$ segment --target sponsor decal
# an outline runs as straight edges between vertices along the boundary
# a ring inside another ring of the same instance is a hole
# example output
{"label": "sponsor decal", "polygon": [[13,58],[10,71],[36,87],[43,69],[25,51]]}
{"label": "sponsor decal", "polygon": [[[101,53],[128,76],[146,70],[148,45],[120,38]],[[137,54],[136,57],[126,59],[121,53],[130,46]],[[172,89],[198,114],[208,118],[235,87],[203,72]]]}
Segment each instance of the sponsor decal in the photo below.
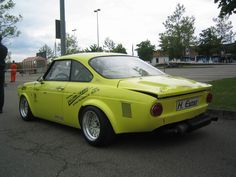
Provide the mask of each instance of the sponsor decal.
{"label": "sponsor decal", "polygon": [[100,91],[99,88],[89,87],[87,87],[85,88],[80,91],[76,93],[74,93],[70,95],[66,98],[69,106],[73,105],[73,106],[77,104],[79,102],[83,100],[89,96],[94,94]]}

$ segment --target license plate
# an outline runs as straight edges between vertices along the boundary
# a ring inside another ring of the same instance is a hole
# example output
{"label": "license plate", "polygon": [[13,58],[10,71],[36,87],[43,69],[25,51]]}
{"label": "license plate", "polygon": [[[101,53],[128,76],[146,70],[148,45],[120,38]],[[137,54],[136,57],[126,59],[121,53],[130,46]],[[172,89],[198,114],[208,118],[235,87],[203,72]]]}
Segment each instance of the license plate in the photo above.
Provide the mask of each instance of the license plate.
{"label": "license plate", "polygon": [[176,103],[176,110],[178,111],[194,107],[198,105],[199,99],[198,97],[194,97],[194,98],[185,99],[181,100],[178,100]]}

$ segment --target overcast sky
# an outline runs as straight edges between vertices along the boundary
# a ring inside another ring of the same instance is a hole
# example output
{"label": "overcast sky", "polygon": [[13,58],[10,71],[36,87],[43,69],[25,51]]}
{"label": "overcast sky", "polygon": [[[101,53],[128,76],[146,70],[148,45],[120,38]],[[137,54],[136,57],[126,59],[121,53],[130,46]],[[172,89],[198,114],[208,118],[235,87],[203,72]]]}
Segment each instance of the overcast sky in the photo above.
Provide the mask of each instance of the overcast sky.
{"label": "overcast sky", "polygon": [[[185,15],[196,17],[195,24],[195,35],[198,36],[201,31],[215,24],[212,19],[218,16],[219,10],[213,0],[65,0],[66,32],[77,36],[79,47],[83,49],[97,43],[97,36],[96,15],[93,10],[100,8],[99,16],[100,46],[102,45],[105,38],[108,37],[116,43],[122,43],[130,55],[132,51],[132,43],[136,48],[136,44],[147,39],[157,46],[159,45],[159,33],[166,31],[162,23],[167,19],[167,16],[172,15],[175,10],[177,3],[183,4],[186,9]],[[20,36],[9,41],[4,42],[12,53],[12,60],[21,61],[25,58],[31,56],[35,56],[39,49],[41,47],[46,44],[53,48],[56,40],[57,44],[60,41],[55,39],[55,19],[60,19],[59,4],[60,0],[24,0],[14,0],[16,5],[13,11],[14,14],[20,14],[23,16],[23,20],[17,24],[18,28],[21,32]],[[234,31],[236,31],[236,15],[231,15],[230,19],[233,23]],[[76,28],[75,32],[71,31]]]}

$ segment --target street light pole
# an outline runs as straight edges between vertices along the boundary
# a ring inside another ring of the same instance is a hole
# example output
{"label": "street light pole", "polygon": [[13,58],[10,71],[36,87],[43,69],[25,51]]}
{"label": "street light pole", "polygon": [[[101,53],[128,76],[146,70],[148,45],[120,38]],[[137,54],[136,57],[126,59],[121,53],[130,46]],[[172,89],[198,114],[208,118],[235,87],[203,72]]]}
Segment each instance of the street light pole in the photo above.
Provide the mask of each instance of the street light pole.
{"label": "street light pole", "polygon": [[99,27],[98,16],[98,12],[102,10],[101,9],[97,9],[93,11],[97,14],[97,45],[99,49]]}
{"label": "street light pole", "polygon": [[77,39],[76,34],[77,29],[74,29],[72,30],[74,39],[76,42],[76,47],[78,47],[78,43]]}
{"label": "street light pole", "polygon": [[74,29],[72,30],[74,37],[76,37],[75,33],[77,30],[78,29]]}

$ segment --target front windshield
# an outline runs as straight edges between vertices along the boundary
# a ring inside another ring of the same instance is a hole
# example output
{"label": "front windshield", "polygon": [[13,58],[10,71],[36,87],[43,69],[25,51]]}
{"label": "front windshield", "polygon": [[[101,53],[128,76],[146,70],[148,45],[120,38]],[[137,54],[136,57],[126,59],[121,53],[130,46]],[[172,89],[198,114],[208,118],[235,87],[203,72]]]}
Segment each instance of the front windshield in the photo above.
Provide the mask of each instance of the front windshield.
{"label": "front windshield", "polygon": [[101,75],[106,78],[113,79],[127,78],[136,77],[151,76],[155,76],[164,74],[164,73],[147,63],[138,58],[134,57],[126,56],[109,56],[105,57],[98,57],[91,60],[90,59],[90,64],[93,68],[96,71]]}

